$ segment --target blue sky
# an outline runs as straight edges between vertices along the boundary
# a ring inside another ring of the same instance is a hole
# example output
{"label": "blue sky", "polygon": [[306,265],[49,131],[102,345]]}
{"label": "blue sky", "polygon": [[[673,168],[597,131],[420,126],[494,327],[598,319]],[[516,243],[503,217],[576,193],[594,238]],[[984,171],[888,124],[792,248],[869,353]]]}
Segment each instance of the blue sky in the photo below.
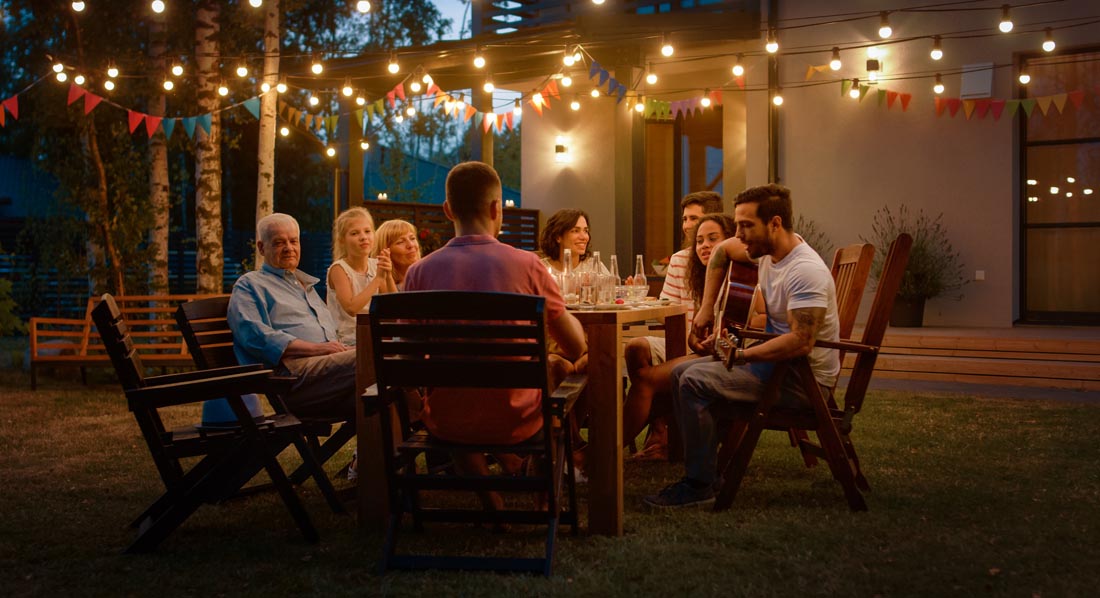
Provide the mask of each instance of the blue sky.
{"label": "blue sky", "polygon": [[444,37],[450,39],[458,38],[463,21],[464,14],[468,17],[468,4],[460,0],[434,0],[434,3],[443,15],[444,17],[449,18],[453,21],[451,34]]}

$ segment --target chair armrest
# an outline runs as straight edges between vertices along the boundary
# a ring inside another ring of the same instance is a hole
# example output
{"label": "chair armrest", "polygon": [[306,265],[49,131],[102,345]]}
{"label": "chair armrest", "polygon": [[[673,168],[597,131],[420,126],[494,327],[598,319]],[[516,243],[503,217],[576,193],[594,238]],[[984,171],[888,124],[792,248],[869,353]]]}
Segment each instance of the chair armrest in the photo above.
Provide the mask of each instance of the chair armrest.
{"label": "chair armrest", "polygon": [[270,370],[256,370],[258,371],[240,373],[224,376],[218,376],[126,390],[126,395],[133,411],[133,403],[143,403],[156,408],[201,402],[207,400],[252,393],[271,393]]}
{"label": "chair armrest", "polygon": [[146,383],[150,385],[161,385],[207,378],[214,376],[222,376],[262,370],[265,368],[260,364],[250,364],[246,365],[229,366],[225,367],[154,376],[145,378]]}
{"label": "chair armrest", "polygon": [[363,402],[365,415],[370,416],[377,414],[384,408],[392,403],[394,399],[386,397],[379,393],[377,384],[372,384],[361,394],[360,399]]}
{"label": "chair armrest", "polygon": [[[878,347],[855,342],[842,340],[838,341],[816,340],[814,346],[862,353],[874,352],[878,352]],[[759,340],[768,340],[779,337],[778,334],[755,330],[738,330],[737,335],[741,338]]]}
{"label": "chair armrest", "polygon": [[552,393],[550,398],[555,415],[562,417],[572,409],[573,405],[587,385],[588,381],[588,374],[574,374],[567,377]]}

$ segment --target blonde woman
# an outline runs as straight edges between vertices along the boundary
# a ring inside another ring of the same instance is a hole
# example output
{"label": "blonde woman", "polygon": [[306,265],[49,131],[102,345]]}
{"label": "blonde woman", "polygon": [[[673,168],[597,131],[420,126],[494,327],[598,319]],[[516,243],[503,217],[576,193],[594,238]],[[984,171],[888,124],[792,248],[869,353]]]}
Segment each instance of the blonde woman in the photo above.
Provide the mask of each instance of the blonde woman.
{"label": "blonde woman", "polygon": [[347,345],[355,345],[355,314],[368,310],[371,299],[376,293],[385,292],[389,273],[392,268],[388,250],[378,253],[377,257],[370,257],[375,247],[375,233],[372,216],[363,207],[353,207],[343,212],[336,218],[333,228],[333,254],[334,262],[327,272],[327,304],[337,326],[338,340]]}
{"label": "blonde woman", "polygon": [[380,256],[385,251],[389,257],[392,267],[386,274],[385,292],[395,292],[403,289],[405,276],[409,267],[421,259],[421,251],[417,236],[417,229],[409,222],[398,219],[385,221],[376,231],[376,244],[372,255]]}

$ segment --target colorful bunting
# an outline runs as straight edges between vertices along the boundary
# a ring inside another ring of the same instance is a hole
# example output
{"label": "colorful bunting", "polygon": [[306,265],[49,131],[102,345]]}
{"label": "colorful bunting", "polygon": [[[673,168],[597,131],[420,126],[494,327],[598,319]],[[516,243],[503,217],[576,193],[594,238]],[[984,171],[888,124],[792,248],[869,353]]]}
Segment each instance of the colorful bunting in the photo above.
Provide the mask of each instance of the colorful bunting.
{"label": "colorful bunting", "polygon": [[128,117],[129,129],[130,134],[134,133],[136,129],[144,120],[145,115],[131,110],[127,110]]}
{"label": "colorful bunting", "polygon": [[161,122],[161,126],[164,132],[166,138],[171,138],[177,119],[171,118],[166,118]]}
{"label": "colorful bunting", "polygon": [[1063,93],[1052,96],[1053,100],[1053,104],[1059,113],[1063,113],[1068,94]]}
{"label": "colorful bunting", "polygon": [[1034,98],[1040,110],[1040,114],[1046,115],[1048,112],[1052,103],[1052,96],[1042,96],[1040,97]]}
{"label": "colorful bunting", "polygon": [[70,105],[83,96],[85,92],[85,90],[79,86],[74,83],[73,82],[70,86],[68,93],[67,105]]}
{"label": "colorful bunting", "polygon": [[146,115],[145,122],[148,138],[150,138],[155,134],[163,119],[163,117],[150,115]]}
{"label": "colorful bunting", "polygon": [[961,100],[957,98],[951,98],[947,100],[948,108],[951,117],[954,118],[962,104]]}
{"label": "colorful bunting", "polygon": [[103,98],[91,92],[87,92],[84,94],[85,114],[86,116],[99,105]]}
{"label": "colorful bunting", "polygon": [[1005,106],[1008,117],[1011,119],[1016,113],[1020,106],[1020,100],[1007,100]]}
{"label": "colorful bunting", "polygon": [[209,136],[211,132],[212,122],[212,114],[206,114],[200,115],[196,118],[199,125],[205,132]]}
{"label": "colorful bunting", "polygon": [[1036,104],[1036,99],[1023,99],[1025,100],[1020,100],[1020,104],[1024,111],[1027,116],[1030,117],[1034,108]]}
{"label": "colorful bunting", "polygon": [[1075,108],[1080,108],[1083,102],[1084,98],[1084,92],[1080,90],[1076,90],[1068,93],[1068,98]]}
{"label": "colorful bunting", "polygon": [[887,98],[887,105],[888,109],[892,108],[898,96],[898,92],[894,91],[887,90],[886,94]]}
{"label": "colorful bunting", "polygon": [[3,108],[7,110],[11,115],[13,119],[18,120],[19,116],[18,100],[18,96],[13,96],[4,100],[2,103]]}
{"label": "colorful bunting", "polygon": [[901,105],[903,112],[907,110],[909,104],[912,97],[912,95],[908,93],[900,94]]}
{"label": "colorful bunting", "polygon": [[1005,101],[1001,100],[993,100],[990,104],[990,110],[992,113],[995,121],[999,120],[1002,114],[1005,107]]}
{"label": "colorful bunting", "polygon": [[194,139],[194,133],[197,120],[197,117],[183,117],[182,120],[185,132],[190,139]]}
{"label": "colorful bunting", "polygon": [[974,100],[963,100],[963,108],[964,114],[966,119],[969,120],[975,109],[976,103]]}
{"label": "colorful bunting", "polygon": [[975,101],[975,111],[979,119],[984,119],[990,108],[992,103],[992,99],[983,99]]}
{"label": "colorful bunting", "polygon": [[260,120],[261,101],[259,97],[254,97],[243,102],[243,106],[252,114],[255,119]]}
{"label": "colorful bunting", "polygon": [[394,95],[404,101],[406,98],[406,96],[403,83],[398,83],[393,89]]}

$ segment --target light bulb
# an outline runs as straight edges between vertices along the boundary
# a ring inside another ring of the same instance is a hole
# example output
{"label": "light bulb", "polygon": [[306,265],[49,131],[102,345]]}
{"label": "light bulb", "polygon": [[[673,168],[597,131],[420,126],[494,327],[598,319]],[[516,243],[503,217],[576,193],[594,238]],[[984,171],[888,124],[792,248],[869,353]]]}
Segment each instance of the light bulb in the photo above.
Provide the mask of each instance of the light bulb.
{"label": "light bulb", "polygon": [[646,76],[646,80],[647,84],[652,85],[656,84],[658,80],[657,74],[650,69]]}
{"label": "light bulb", "polygon": [[400,67],[398,63],[396,53],[391,55],[387,68],[388,72],[392,74],[396,74],[400,71]]}
{"label": "light bulb", "polygon": [[77,74],[74,78],[74,83],[77,85],[83,85],[85,82],[85,77],[81,74]]}
{"label": "light bulb", "polygon": [[413,117],[416,113],[416,109],[413,105],[409,105],[406,109],[406,113],[409,117]]}
{"label": "light bulb", "polygon": [[599,98],[601,94],[598,88],[593,88],[590,92],[590,96],[594,98]]}
{"label": "light bulb", "polygon": [[1038,184],[1038,181],[1035,179],[1029,179],[1025,182],[1030,186],[1034,186]]}
{"label": "light bulb", "polygon": [[371,3],[366,0],[358,0],[356,4],[356,9],[361,13],[368,13],[371,9]]}
{"label": "light bulb", "polygon": [[867,50],[867,55],[869,59],[879,59],[881,52],[879,46],[870,46]]}
{"label": "light bulb", "polygon": [[779,48],[779,45],[774,31],[769,31],[767,40],[765,48],[768,53],[773,54],[777,52]]}
{"label": "light bulb", "polygon": [[114,81],[110,79],[109,79],[104,82],[103,86],[105,90],[109,91],[113,91],[115,89],[116,85]]}
{"label": "light bulb", "polygon": [[1066,192],[1065,195],[1066,198],[1071,198],[1074,196],[1073,192]]}
{"label": "light bulb", "polygon": [[108,65],[107,74],[109,78],[117,78],[119,75],[119,69],[112,64]]}
{"label": "light bulb", "polygon": [[876,71],[869,71],[868,74],[868,78],[870,82],[877,82],[878,80],[878,72]]}
{"label": "light bulb", "polygon": [[317,96],[313,96],[311,95],[308,100],[308,102],[311,106],[315,106],[319,105],[320,101],[318,97]]}
{"label": "light bulb", "polygon": [[643,113],[645,110],[644,98],[639,98],[638,102],[634,106],[634,110],[639,113]]}
{"label": "light bulb", "polygon": [[1074,177],[1070,176],[1068,177],[1066,177],[1066,182],[1071,184],[1076,182],[1076,180]]}
{"label": "light bulb", "polygon": [[564,87],[569,87],[572,85],[573,81],[571,77],[567,74],[562,77],[561,81],[561,85]]}
{"label": "light bulb", "polygon": [[223,96],[223,97],[228,95],[229,91],[229,90],[225,83],[224,82],[219,85],[218,90],[217,90],[219,95]]}
{"label": "light bulb", "polygon": [[178,63],[174,63],[171,67],[171,71],[170,71],[172,75],[177,77],[182,76],[183,72],[183,66]]}
{"label": "light bulb", "polygon": [[577,99],[573,99],[570,104],[570,108],[574,111],[579,111],[580,107],[581,107],[580,103]]}
{"label": "light bulb", "polygon": [[364,140],[360,141],[360,146],[361,150],[365,151],[369,149],[370,145],[368,141]]}
{"label": "light bulb", "polygon": [[1082,193],[1085,195],[1090,195],[1093,193],[1093,189],[1089,188],[1086,188],[1082,190]]}
{"label": "light bulb", "polygon": [[423,84],[430,87],[433,83],[433,79],[430,74],[426,73],[422,76],[422,80]]}
{"label": "light bulb", "polygon": [[743,76],[744,72],[744,67],[742,64],[743,55],[739,54],[735,57],[735,62],[732,68],[732,73],[735,77],[739,77]]}
{"label": "light bulb", "polygon": [[404,119],[404,118],[402,114],[397,114],[394,119],[396,123],[403,123]]}
{"label": "light bulb", "polygon": [[1030,75],[1026,72],[1021,72],[1018,77],[1018,80],[1021,85],[1025,85],[1029,83],[1031,79]]}
{"label": "light bulb", "polygon": [[840,52],[838,47],[834,47],[832,50],[832,57],[829,64],[831,70],[836,71],[842,67],[842,63],[840,59]]}
{"label": "light bulb", "polygon": [[568,67],[572,67],[576,61],[572,54],[567,51],[566,49],[566,53],[563,57],[563,64]]}
{"label": "light bulb", "polygon": [[66,73],[64,71],[56,73],[56,80],[60,82],[64,82],[67,81],[68,77]]}
{"label": "light bulb", "polygon": [[937,61],[943,58],[943,54],[941,37],[937,35],[933,37],[933,47],[930,53],[930,56],[932,59]]}
{"label": "light bulb", "polygon": [[781,106],[784,101],[781,88],[777,88],[776,92],[772,99],[772,103],[776,106]]}
{"label": "light bulb", "polygon": [[520,116],[522,113],[522,106],[519,98],[514,100],[513,111],[514,116]]}
{"label": "light bulb", "polygon": [[85,2],[77,0],[71,3],[71,8],[76,12],[82,12],[86,6]]}
{"label": "light bulb", "polygon": [[465,111],[466,107],[465,98],[464,93],[459,95],[459,98],[455,105],[458,111]]}
{"label": "light bulb", "polygon": [[600,5],[602,5],[603,4],[605,0],[592,0],[593,4]]}
{"label": "light bulb", "polygon": [[422,85],[419,81],[413,80],[410,84],[410,90],[415,94],[420,93],[422,89]]}
{"label": "light bulb", "polygon": [[287,84],[285,80],[277,83],[276,87],[276,91],[279,93],[284,93],[286,92],[288,88]]}
{"label": "light bulb", "polygon": [[263,0],[249,0],[249,5],[253,7],[254,8],[258,8],[262,6],[263,2]]}
{"label": "light bulb", "polygon": [[473,65],[478,69],[484,68],[486,64],[486,60],[482,54],[480,48],[478,48],[475,54],[473,61]]}
{"label": "light bulb", "polygon": [[933,88],[934,93],[941,94],[945,91],[945,87],[942,81],[942,77],[938,72],[935,77],[935,82]]}
{"label": "light bulb", "polygon": [[366,99],[362,96],[357,96],[355,101],[357,105],[362,106],[366,104]]}
{"label": "light bulb", "polygon": [[154,0],[151,4],[151,8],[153,12],[158,14],[163,13],[166,7],[164,0]]}
{"label": "light bulb", "polygon": [[706,89],[700,101],[700,105],[704,108],[710,107],[712,102],[710,96],[710,90]]}
{"label": "light bulb", "polygon": [[483,85],[483,89],[485,93],[491,93],[495,90],[495,86],[491,80],[486,80]]}
{"label": "light bulb", "polygon": [[324,70],[323,64],[319,58],[313,60],[311,67],[311,72],[316,75],[322,74]]}
{"label": "light bulb", "polygon": [[329,157],[333,157],[337,154],[335,148],[330,146],[326,150],[326,155]]}
{"label": "light bulb", "polygon": [[858,78],[852,79],[852,83],[851,87],[849,91],[849,97],[853,99],[858,99],[860,95],[859,82]]}
{"label": "light bulb", "polygon": [[575,46],[573,56],[574,63],[578,63],[582,61],[582,56],[580,50],[580,46]]}
{"label": "light bulb", "polygon": [[169,79],[165,79],[162,85],[164,90],[169,91],[173,90],[174,88],[174,82]]}
{"label": "light bulb", "polygon": [[249,72],[248,67],[242,64],[237,67],[236,72],[237,76],[241,78],[247,77]]}
{"label": "light bulb", "polygon": [[61,73],[64,69],[65,68],[63,64],[59,62],[54,64],[53,63],[52,70],[56,73]]}
{"label": "light bulb", "polygon": [[342,94],[346,97],[350,97],[355,92],[349,81],[345,81],[345,82],[341,90]]}
{"label": "light bulb", "polygon": [[879,37],[882,39],[886,39],[892,36],[893,30],[889,23],[888,12],[882,11],[880,18],[880,27],[878,31]]}
{"label": "light bulb", "polygon": [[1001,21],[998,26],[999,30],[1003,33],[1008,33],[1012,31],[1014,27],[1013,21],[1011,19],[1009,5],[1006,4],[1001,7],[1002,13]]}
{"label": "light bulb", "polygon": [[671,57],[674,53],[674,49],[671,43],[666,39],[663,43],[660,50],[662,55],[666,57]]}
{"label": "light bulb", "polygon": [[1050,186],[1049,191],[1052,195],[1054,194],[1058,194],[1060,191],[1059,187],[1055,186]]}
{"label": "light bulb", "polygon": [[1052,52],[1056,47],[1055,41],[1054,41],[1052,29],[1048,27],[1045,30],[1045,39],[1042,45],[1042,49],[1047,52]]}
{"label": "light bulb", "polygon": [[290,131],[288,127],[284,126],[282,126],[279,131],[281,136],[285,137],[289,135]]}
{"label": "light bulb", "polygon": [[261,91],[262,93],[266,93],[270,91],[271,87],[271,85],[266,81],[265,81],[261,83]]}

